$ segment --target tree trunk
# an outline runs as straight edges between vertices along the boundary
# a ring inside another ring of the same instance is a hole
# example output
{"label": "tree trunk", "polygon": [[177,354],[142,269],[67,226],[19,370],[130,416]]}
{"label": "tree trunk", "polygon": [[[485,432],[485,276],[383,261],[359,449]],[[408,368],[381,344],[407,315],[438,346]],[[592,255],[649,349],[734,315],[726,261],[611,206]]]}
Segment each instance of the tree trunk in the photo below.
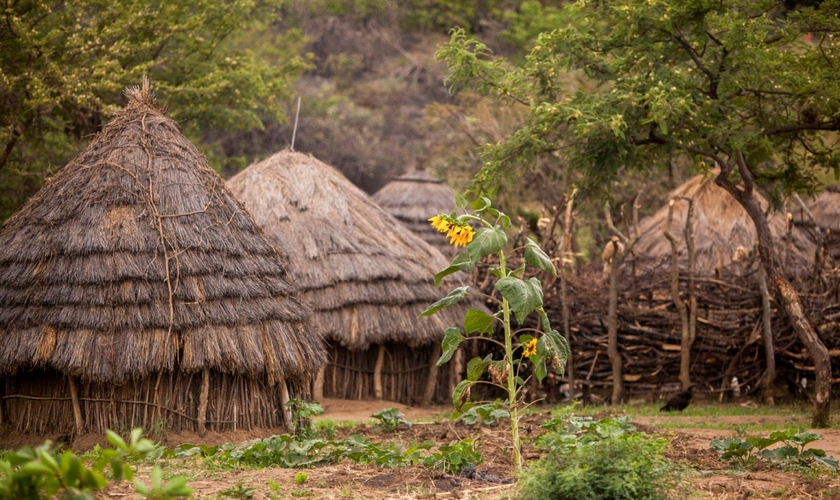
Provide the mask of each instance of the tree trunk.
{"label": "tree trunk", "polygon": [[721,173],[715,178],[716,183],[731,193],[743,207],[755,224],[758,238],[758,249],[762,266],[778,294],[782,306],[796,334],[809,351],[815,367],[815,389],[814,412],[811,426],[819,428],[828,427],[830,414],[831,368],[828,350],[806,319],[799,295],[782,273],[780,264],[775,252],[772,237],[765,214],[754,195],[754,180],[741,155],[738,161],[738,166],[745,188],[739,188],[727,178],[733,167],[726,169],[722,168]]}
{"label": "tree trunk", "polygon": [[763,268],[759,270],[758,277],[762,307],[762,334],[765,348],[766,366],[763,393],[764,402],[770,406],[774,406],[773,385],[776,377],[775,362],[775,352],[772,331],[772,322],[771,324],[772,312],[770,298],[765,272]]}
{"label": "tree trunk", "polygon": [[313,396],[313,400],[317,402],[323,402],[324,398],[324,385],[325,373],[326,365],[322,365],[319,369],[313,382],[313,390],[312,388]]}
{"label": "tree trunk", "polygon": [[620,265],[620,257],[615,259],[610,270],[609,279],[609,299],[607,324],[608,330],[608,344],[607,353],[612,367],[613,387],[611,402],[614,405],[619,405],[623,401],[624,393],[622,366],[622,360],[618,348],[618,323],[617,312],[618,290],[618,276]]}

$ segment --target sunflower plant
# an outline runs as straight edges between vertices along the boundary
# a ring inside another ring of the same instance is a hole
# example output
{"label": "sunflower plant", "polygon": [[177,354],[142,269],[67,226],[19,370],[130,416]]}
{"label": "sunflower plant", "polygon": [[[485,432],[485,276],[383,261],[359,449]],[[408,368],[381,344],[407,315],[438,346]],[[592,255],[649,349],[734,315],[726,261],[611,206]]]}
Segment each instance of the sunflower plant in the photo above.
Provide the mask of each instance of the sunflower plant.
{"label": "sunflower plant", "polygon": [[[500,387],[507,392],[507,404],[511,418],[512,458],[517,470],[521,467],[520,442],[518,426],[520,413],[526,406],[520,393],[528,378],[524,369],[530,363],[533,367],[533,374],[540,383],[547,374],[549,363],[560,375],[564,373],[570,349],[565,338],[551,326],[543,305],[543,293],[539,278],[532,276],[526,279],[525,274],[528,266],[556,275],[557,271],[548,255],[532,239],[527,238],[524,246],[512,250],[511,255],[521,251],[523,255],[522,263],[514,269],[507,268],[509,255],[505,252],[508,242],[505,231],[511,224],[508,216],[493,207],[490,199],[482,196],[471,204],[472,213],[436,215],[428,220],[436,230],[447,234],[451,244],[465,249],[456,255],[449,266],[435,275],[436,287],[446,276],[459,272],[469,272],[484,258],[492,255],[496,256],[490,271],[496,279],[495,288],[501,298],[486,296],[499,307],[492,315],[480,309],[469,309],[461,326],[446,328],[442,344],[442,354],[436,365],[440,366],[450,360],[462,342],[472,337],[498,344],[504,353],[501,359],[494,359],[493,354],[471,359],[467,366],[467,378],[458,384],[453,393],[453,403],[456,409],[455,417],[481,402],[470,401],[470,389],[477,384],[490,384]],[[420,316],[427,316],[461,301],[472,295],[469,286],[460,286],[427,308]],[[533,313],[539,315],[538,328],[524,326],[527,317]],[[455,202],[458,209],[464,211],[469,203],[463,196],[456,194]],[[504,340],[497,339],[494,335],[497,325],[504,333]],[[512,325],[515,317],[517,326]]]}

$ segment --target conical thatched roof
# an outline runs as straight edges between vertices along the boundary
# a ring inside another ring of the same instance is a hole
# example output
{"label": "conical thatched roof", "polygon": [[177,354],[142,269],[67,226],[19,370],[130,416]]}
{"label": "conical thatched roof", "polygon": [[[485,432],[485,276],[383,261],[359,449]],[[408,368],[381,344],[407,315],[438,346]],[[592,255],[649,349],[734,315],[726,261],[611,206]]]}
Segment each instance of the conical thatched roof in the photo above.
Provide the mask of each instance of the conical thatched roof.
{"label": "conical thatched roof", "polygon": [[428,222],[429,217],[442,213],[449,213],[455,210],[454,191],[440,180],[425,171],[420,170],[405,174],[388,183],[373,195],[373,200],[380,206],[417,234],[428,243],[436,247],[446,255],[450,255],[454,253],[445,235],[435,230]]}
{"label": "conical thatched roof", "polygon": [[95,382],[119,382],[169,370],[197,371],[206,368],[226,373],[268,377],[271,383],[285,379],[305,380],[326,358],[318,333],[306,328],[311,311],[302,304],[279,256],[244,209],[230,194],[223,181],[172,121],[157,108],[147,85],[128,92],[130,102],[79,155],[57,174],[0,229],[0,374],[11,374],[20,369],[47,368]]}
{"label": "conical thatched roof", "polygon": [[[752,251],[756,242],[756,232],[753,222],[739,203],[727,191],[715,184],[714,178],[697,175],[669,194],[669,199],[676,199],[670,231],[678,241],[680,259],[684,262],[686,258],[684,231],[689,202],[681,198],[692,198],[694,205],[694,233],[696,261],[696,268],[699,273],[711,274],[715,269],[719,270],[730,265],[737,251]],[[660,262],[671,257],[671,246],[663,232],[668,215],[668,204],[640,222],[639,227],[639,239],[633,248],[633,253],[640,259]],[[786,264],[805,268],[814,262],[815,247],[805,234],[794,228],[791,234],[792,240],[788,246],[786,231],[786,217],[782,214],[775,212],[768,214],[768,223],[777,245],[776,250],[780,256],[788,259]],[[768,207],[766,200],[757,194],[763,207]]]}
{"label": "conical thatched roof", "polygon": [[[823,230],[830,229],[832,233],[840,233],[840,186],[828,186],[825,191],[812,198],[806,198],[803,200],[817,223]],[[807,225],[811,224],[810,220],[806,216],[799,207],[794,206],[792,211],[798,224]]]}
{"label": "conical thatched roof", "polygon": [[440,339],[446,327],[456,325],[463,321],[464,307],[452,307],[429,317],[416,317],[429,305],[443,296],[444,292],[434,287],[433,275],[449,264],[441,253],[405,228],[335,169],[309,155],[286,150],[248,167],[227,182],[231,190],[246,206],[273,243],[287,255],[290,272],[300,286],[304,297],[316,311],[315,316],[329,338],[352,350],[367,348],[372,343],[395,341],[417,346]]}

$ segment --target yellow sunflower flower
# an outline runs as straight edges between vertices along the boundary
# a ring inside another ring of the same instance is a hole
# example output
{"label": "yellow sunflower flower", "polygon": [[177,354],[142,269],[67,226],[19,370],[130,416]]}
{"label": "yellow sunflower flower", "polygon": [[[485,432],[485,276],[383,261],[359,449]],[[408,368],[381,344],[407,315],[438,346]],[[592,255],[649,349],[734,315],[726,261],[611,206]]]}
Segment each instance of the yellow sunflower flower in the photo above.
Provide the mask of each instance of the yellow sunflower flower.
{"label": "yellow sunflower flower", "polygon": [[533,337],[526,345],[523,351],[523,356],[527,357],[531,357],[537,353],[537,339]]}
{"label": "yellow sunflower flower", "polygon": [[453,225],[447,235],[450,239],[449,243],[457,247],[459,246],[464,247],[473,240],[475,232],[469,225],[465,224],[463,225]]}
{"label": "yellow sunflower flower", "polygon": [[445,233],[449,231],[452,225],[443,215],[437,215],[427,219],[431,224],[433,228],[440,232]]}

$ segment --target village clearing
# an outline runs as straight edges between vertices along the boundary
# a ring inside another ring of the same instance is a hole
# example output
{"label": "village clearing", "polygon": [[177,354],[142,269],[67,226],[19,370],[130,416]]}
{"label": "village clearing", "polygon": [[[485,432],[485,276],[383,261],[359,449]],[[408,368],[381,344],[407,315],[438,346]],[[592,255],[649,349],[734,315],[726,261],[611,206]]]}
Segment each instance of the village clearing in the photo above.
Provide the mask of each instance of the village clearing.
{"label": "village clearing", "polygon": [[[506,420],[491,426],[469,426],[446,419],[452,407],[442,406],[417,408],[386,401],[356,401],[329,399],[324,402],[325,414],[315,417],[316,427],[333,429],[338,440],[354,434],[362,434],[372,441],[397,441],[407,445],[429,439],[439,444],[466,438],[476,439],[483,461],[477,469],[486,480],[446,475],[418,465],[400,470],[359,464],[346,460],[334,465],[303,469],[269,468],[230,468],[196,459],[167,459],[160,463],[166,478],[176,475],[186,475],[194,492],[193,498],[204,499],[244,498],[261,499],[470,499],[483,500],[512,498],[516,484],[493,482],[511,477],[512,470],[505,444],[510,438]],[[668,458],[684,466],[679,489],[673,492],[672,498],[728,500],[743,499],[813,499],[840,498],[840,478],[826,471],[792,472],[761,465],[752,470],[739,470],[720,458],[708,445],[712,440],[741,435],[765,436],[778,429],[808,427],[809,407],[781,405],[775,408],[757,407],[753,402],[727,403],[708,402],[691,405],[683,414],[661,414],[658,405],[637,401],[623,407],[593,406],[575,409],[575,414],[602,418],[612,415],[629,415],[631,423],[644,432],[664,437],[672,443]],[[193,433],[169,434],[160,443],[170,448],[185,443],[213,445],[268,436],[267,431],[209,434],[203,440]],[[525,461],[536,459],[540,454],[530,443],[530,438],[540,432],[539,425],[563,407],[544,407],[523,418]],[[397,408],[412,425],[402,427],[396,432],[384,432],[370,415],[384,408]],[[840,428],[814,430],[823,436],[812,445],[835,457],[840,457]],[[111,486],[102,498],[133,498],[133,487],[124,483]],[[100,439],[92,435],[75,440],[74,449],[90,448]],[[36,443],[5,435],[4,448]],[[147,481],[152,464],[140,464],[137,477]]]}

